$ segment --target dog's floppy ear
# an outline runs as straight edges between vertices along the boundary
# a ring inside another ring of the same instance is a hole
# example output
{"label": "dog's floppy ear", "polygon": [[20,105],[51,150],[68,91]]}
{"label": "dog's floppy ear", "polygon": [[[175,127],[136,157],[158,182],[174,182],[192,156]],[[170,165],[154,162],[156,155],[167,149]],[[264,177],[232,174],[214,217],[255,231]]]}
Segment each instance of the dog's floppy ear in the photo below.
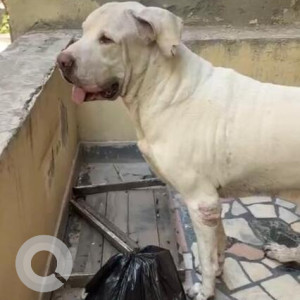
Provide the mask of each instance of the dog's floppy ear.
{"label": "dog's floppy ear", "polygon": [[155,40],[163,54],[169,57],[176,55],[176,47],[180,44],[181,38],[182,26],[182,19],[167,10],[156,7],[147,7],[138,12],[131,10],[130,13],[133,17],[135,21],[138,31],[140,37],[148,43],[154,42]]}

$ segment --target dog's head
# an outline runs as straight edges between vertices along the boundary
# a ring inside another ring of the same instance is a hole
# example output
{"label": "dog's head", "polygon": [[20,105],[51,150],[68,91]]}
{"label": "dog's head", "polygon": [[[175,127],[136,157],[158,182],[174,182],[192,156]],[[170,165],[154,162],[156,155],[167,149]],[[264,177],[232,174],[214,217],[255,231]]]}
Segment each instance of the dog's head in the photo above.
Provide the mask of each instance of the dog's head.
{"label": "dog's head", "polygon": [[182,20],[170,12],[161,8],[151,7],[146,7],[136,2],[121,2],[123,3],[112,2],[102,6],[90,14],[83,24],[83,36],[77,41],[73,43],[60,53],[57,59],[58,65],[65,79],[74,85],[73,92],[73,100],[78,103],[82,103],[84,101],[105,99],[110,100],[114,100],[120,95],[126,94],[126,88],[132,72],[138,72],[143,69],[143,63],[154,49],[159,49],[159,53],[164,56],[169,58],[175,55],[176,51],[176,46],[180,43],[182,24]]}

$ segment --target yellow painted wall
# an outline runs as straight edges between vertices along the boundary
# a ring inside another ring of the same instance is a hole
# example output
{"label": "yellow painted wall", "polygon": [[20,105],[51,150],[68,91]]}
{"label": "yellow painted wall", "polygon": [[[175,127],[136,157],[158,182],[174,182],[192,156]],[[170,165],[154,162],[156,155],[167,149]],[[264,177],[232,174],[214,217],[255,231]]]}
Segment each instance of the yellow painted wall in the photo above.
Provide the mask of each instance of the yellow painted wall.
{"label": "yellow painted wall", "polygon": [[[261,41],[246,40],[244,41],[200,41],[190,46],[192,50],[217,66],[223,66],[232,68],[246,75],[253,77],[262,81],[288,85],[300,86],[300,42],[295,40],[279,41]],[[78,107],[78,113],[79,131],[80,139],[90,141],[135,140],[135,132],[129,117],[121,100],[114,102],[103,102],[85,103]]]}
{"label": "yellow painted wall", "polygon": [[[18,250],[24,242],[33,236],[47,234],[54,235],[62,207],[62,201],[70,171],[71,164],[74,157],[77,144],[77,132],[74,106],[69,100],[71,91],[69,86],[61,78],[57,71],[55,72],[46,84],[41,94],[37,100],[30,114],[20,130],[10,143],[8,147],[0,158],[0,230],[2,234],[0,240],[0,281],[1,299],[18,300],[22,299],[31,300],[37,299],[37,293],[30,290],[22,284],[17,275],[15,268],[15,260]],[[45,269],[45,259],[35,260],[35,269],[41,275]]]}
{"label": "yellow painted wall", "polygon": [[242,41],[202,42],[198,45],[192,46],[192,50],[206,59],[212,62],[214,65],[232,68],[243,74],[265,82],[270,82],[278,84],[300,86],[300,41],[292,40],[283,40],[271,41],[259,39],[258,41],[248,40]]}
{"label": "yellow painted wall", "polygon": [[78,128],[80,139],[86,141],[131,141],[136,140],[136,135],[126,108],[121,99],[112,102],[108,101],[97,101],[84,103],[77,107]]}
{"label": "yellow painted wall", "polygon": [[13,0],[4,0],[5,3],[10,16],[10,21],[13,40],[33,28],[79,28],[80,25],[88,15],[91,12],[99,6],[98,1],[90,0]]}

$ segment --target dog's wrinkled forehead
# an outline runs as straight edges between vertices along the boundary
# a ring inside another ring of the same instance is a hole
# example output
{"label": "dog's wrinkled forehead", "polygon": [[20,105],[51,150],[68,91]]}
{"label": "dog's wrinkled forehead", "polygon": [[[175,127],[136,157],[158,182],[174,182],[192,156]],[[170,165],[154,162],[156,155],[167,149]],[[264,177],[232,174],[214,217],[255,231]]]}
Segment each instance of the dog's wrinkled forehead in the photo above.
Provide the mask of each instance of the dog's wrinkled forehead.
{"label": "dog's wrinkled forehead", "polygon": [[83,23],[82,26],[83,30],[83,34],[96,33],[100,31],[105,31],[109,30],[109,31],[117,33],[124,30],[128,25],[128,11],[131,10],[135,11],[139,11],[145,7],[137,2],[126,2],[122,3],[118,2],[110,2],[112,3],[107,3],[103,5],[99,8],[92,12]]}
{"label": "dog's wrinkled forehead", "polygon": [[83,38],[88,37],[92,40],[104,36],[115,42],[120,42],[126,38],[132,37],[136,37],[147,46],[155,42],[163,55],[170,57],[175,56],[177,47],[181,43],[182,20],[178,17],[169,11],[158,7],[147,7],[137,2],[115,2],[105,4],[98,9],[91,13],[83,24]]}

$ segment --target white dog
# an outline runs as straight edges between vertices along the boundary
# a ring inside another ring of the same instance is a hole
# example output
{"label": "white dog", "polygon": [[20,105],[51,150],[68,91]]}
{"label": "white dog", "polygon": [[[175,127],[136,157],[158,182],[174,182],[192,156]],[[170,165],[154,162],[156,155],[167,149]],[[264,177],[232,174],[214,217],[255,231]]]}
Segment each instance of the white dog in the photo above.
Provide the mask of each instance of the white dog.
{"label": "white dog", "polygon": [[[275,85],[260,82],[239,74],[231,69],[217,68],[190,51],[181,41],[182,20],[166,10],[152,7],[146,7],[136,2],[107,3],[92,13],[83,24],[83,35],[81,39],[72,44],[59,55],[58,64],[65,78],[74,85],[73,98],[76,103],[93,100],[104,99],[115,100],[119,95],[128,109],[136,128],[139,148],[157,175],[176,188],[184,197],[193,223],[198,242],[203,280],[202,290],[194,290],[196,300],[211,298],[214,294],[215,276],[220,274],[224,258],[225,236],[220,216],[221,208],[219,198],[229,196],[237,197],[258,193],[282,195],[290,191],[295,192],[300,191],[300,88]],[[277,248],[273,246],[268,253],[275,258]]]}

